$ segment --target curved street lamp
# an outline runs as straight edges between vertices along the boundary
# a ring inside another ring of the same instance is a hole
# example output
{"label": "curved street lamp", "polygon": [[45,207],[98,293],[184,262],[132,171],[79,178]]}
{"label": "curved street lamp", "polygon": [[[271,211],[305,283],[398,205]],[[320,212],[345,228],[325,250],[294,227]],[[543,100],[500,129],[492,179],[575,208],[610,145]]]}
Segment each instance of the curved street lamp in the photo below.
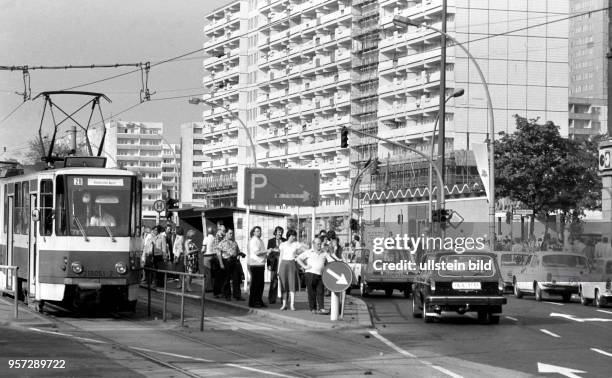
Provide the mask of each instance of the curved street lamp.
{"label": "curved street lamp", "polygon": [[[434,31],[444,36],[452,41],[463,50],[474,65],[478,73],[486,95],[489,118],[490,130],[489,159],[489,235],[490,246],[492,253],[494,250],[495,220],[495,206],[494,177],[494,137],[495,133],[494,122],[494,118],[491,98],[487,82],[477,61],[465,46],[457,40],[451,35],[439,29],[429,25],[416,23],[406,16],[395,15],[393,19],[393,24],[401,26],[410,26],[423,27]],[[444,208],[444,199],[440,203]]]}

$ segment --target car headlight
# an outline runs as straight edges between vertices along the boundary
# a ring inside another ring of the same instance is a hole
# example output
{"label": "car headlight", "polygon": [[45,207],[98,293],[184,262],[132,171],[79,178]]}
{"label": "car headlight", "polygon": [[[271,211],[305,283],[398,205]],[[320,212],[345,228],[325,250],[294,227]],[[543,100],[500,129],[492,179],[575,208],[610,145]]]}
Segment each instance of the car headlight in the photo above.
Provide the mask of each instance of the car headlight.
{"label": "car headlight", "polygon": [[79,262],[75,262],[71,263],[71,268],[73,272],[77,274],[81,274],[83,271],[83,267],[81,263]]}
{"label": "car headlight", "polygon": [[118,262],[117,264],[116,262],[115,268],[116,272],[120,274],[124,274],[127,272],[127,268],[125,264],[122,262]]}
{"label": "car headlight", "polygon": [[435,281],[432,277],[430,280],[430,289],[431,291],[435,291],[436,289]]}
{"label": "car headlight", "polygon": [[505,289],[505,284],[503,280],[501,278],[498,282],[498,290],[503,293]]}

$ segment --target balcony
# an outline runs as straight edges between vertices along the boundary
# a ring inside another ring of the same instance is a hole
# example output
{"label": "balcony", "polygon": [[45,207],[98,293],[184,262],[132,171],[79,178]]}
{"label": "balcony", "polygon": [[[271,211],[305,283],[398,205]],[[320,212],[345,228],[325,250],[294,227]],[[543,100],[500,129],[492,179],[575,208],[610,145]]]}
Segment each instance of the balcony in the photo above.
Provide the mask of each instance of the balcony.
{"label": "balcony", "polygon": [[410,65],[418,62],[422,62],[431,59],[436,58],[440,59],[441,55],[441,48],[438,48],[427,51],[406,56],[398,59],[398,66]]}

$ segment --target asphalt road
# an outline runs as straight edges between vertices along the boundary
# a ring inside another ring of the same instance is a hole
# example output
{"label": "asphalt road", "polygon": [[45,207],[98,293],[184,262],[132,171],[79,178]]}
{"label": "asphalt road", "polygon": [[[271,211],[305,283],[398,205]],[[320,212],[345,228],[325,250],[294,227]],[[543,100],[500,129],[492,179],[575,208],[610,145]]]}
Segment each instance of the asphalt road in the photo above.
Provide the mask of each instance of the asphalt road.
{"label": "asphalt road", "polygon": [[[586,376],[612,377],[612,308],[598,309],[592,306],[582,306],[575,297],[571,303],[563,303],[559,300],[552,299],[537,303],[531,295],[519,300],[508,294],[508,303],[503,309],[500,325],[480,325],[474,314],[462,315],[450,314],[431,324],[424,324],[423,319],[412,318],[411,301],[397,294],[387,299],[382,292],[376,292],[369,298],[365,299],[371,309],[376,327],[383,336],[400,348],[418,357],[435,361],[439,358],[456,359],[455,366],[443,364],[449,370],[462,376],[471,376],[470,367],[464,368],[465,363],[483,364],[483,373],[495,368],[511,369],[528,374],[538,374],[538,363],[570,369],[563,371],[570,376]],[[542,373],[549,368],[541,366]],[[551,372],[550,376],[562,376]]]}
{"label": "asphalt road", "polygon": [[[538,362],[541,369],[557,369],[548,365],[566,368],[566,376],[581,377],[609,377],[612,366],[612,309],[599,310],[576,303],[545,302],[537,303],[531,298],[519,300],[510,297],[499,325],[480,325],[474,317],[453,315],[431,324],[412,318],[409,300],[398,295],[388,299],[381,293],[366,300],[372,309],[376,329],[342,330],[310,329],[299,325],[282,323],[242,311],[208,306],[204,333],[198,331],[198,302],[187,301],[186,329],[177,328],[177,313],[172,313],[169,323],[160,322],[160,301],[156,297],[153,306],[157,320],[146,319],[146,306],[140,304],[135,315],[102,314],[96,317],[87,317],[59,310],[50,310],[46,315],[58,324],[56,329],[11,331],[0,336],[3,348],[9,344],[7,356],[44,358],[67,355],[67,364],[77,370],[57,376],[131,376],[139,374],[149,377],[245,376],[322,377],[333,376],[462,377],[516,377],[538,375]],[[43,371],[27,371],[30,376],[45,375]],[[172,302],[169,308],[178,308],[177,303]],[[0,375],[4,376],[7,369],[0,369]],[[548,376],[562,376],[551,372]]]}
{"label": "asphalt road", "polygon": [[[91,349],[83,347],[82,343],[77,340],[47,333],[4,327],[0,327],[0,376],[7,377],[41,376],[50,377],[66,377],[99,376],[100,372],[113,377],[129,377],[144,376],[133,370],[127,370],[119,364],[112,358],[102,355]],[[42,368],[40,360],[46,360],[45,365],[53,368]],[[31,368],[16,368],[20,365]],[[26,360],[27,362],[18,362],[14,360]],[[38,369],[33,361],[37,361]]]}

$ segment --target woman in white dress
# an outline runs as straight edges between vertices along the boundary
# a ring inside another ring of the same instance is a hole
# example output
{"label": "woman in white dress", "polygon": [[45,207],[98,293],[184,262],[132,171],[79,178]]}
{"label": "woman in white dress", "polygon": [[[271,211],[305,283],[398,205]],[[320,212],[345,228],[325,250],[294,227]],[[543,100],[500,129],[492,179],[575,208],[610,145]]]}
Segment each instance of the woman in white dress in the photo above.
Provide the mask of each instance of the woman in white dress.
{"label": "woman in white dress", "polygon": [[297,234],[295,230],[288,230],[287,235],[287,241],[282,243],[279,248],[280,252],[279,258],[278,275],[280,282],[282,297],[282,303],[281,310],[287,310],[287,301],[289,301],[289,309],[295,312],[294,302],[295,296],[295,292],[298,281],[296,261],[295,260],[299,253],[302,246],[301,244],[297,242]]}

